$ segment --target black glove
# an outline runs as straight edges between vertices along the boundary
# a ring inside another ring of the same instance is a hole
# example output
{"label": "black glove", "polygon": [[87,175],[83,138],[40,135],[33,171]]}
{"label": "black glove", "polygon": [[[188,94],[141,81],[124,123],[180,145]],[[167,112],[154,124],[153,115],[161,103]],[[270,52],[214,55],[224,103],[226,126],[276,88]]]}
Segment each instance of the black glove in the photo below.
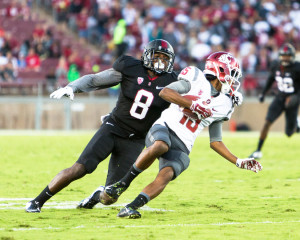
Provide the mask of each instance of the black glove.
{"label": "black glove", "polygon": [[265,98],[264,94],[260,94],[258,97],[260,103],[264,102],[264,98]]}

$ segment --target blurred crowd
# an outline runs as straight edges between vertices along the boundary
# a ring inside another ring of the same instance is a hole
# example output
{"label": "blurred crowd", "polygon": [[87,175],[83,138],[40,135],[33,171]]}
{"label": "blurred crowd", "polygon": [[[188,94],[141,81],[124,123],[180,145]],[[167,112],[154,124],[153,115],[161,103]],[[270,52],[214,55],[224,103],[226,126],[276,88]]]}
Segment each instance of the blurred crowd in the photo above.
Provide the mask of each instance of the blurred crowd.
{"label": "blurred crowd", "polygon": [[140,57],[144,45],[153,39],[162,38],[170,42],[174,48],[176,55],[175,70],[179,70],[188,65],[192,64],[202,68],[205,59],[211,52],[225,50],[230,52],[240,59],[244,76],[248,76],[243,82],[244,91],[248,93],[260,87],[261,82],[257,80],[258,73],[266,73],[272,60],[276,59],[278,49],[285,41],[293,44],[297,50],[300,50],[300,1],[271,0],[159,0],[36,0],[11,0],[11,6],[1,10],[1,15],[8,18],[16,17],[29,18],[32,5],[45,9],[55,20],[58,24],[62,25],[76,33],[81,44],[92,44],[100,50],[97,59],[89,59],[68,46],[64,46],[53,38],[53,30],[46,24],[37,24],[33,30],[32,37],[15,48],[13,38],[18,38],[2,31],[0,24],[0,70],[2,79],[14,79],[16,68],[28,67],[38,70],[42,58],[59,58],[60,71],[55,73],[67,75],[71,65],[80,72],[85,68],[87,72],[96,64],[111,64],[114,59],[124,53]]}

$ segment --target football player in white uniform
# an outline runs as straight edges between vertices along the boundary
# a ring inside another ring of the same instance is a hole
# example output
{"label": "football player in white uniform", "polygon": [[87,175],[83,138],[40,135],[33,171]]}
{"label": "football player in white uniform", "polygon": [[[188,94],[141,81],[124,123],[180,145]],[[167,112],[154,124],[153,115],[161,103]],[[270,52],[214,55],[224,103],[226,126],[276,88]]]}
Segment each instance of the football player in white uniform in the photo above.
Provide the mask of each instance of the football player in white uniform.
{"label": "football player in white uniform", "polygon": [[146,144],[147,148],[142,152],[127,174],[119,181],[105,188],[105,192],[108,197],[116,199],[125,191],[136,176],[151,165],[157,157],[159,160],[159,172],[155,180],[144,188],[134,201],[127,205],[118,213],[118,217],[138,218],[142,215],[136,210],[151,200],[158,196],[163,190],[169,182],[177,177],[188,167],[190,160],[188,156],[190,152],[198,134],[206,127],[209,126],[210,143],[211,148],[238,167],[256,172],[262,169],[261,164],[252,158],[244,159],[240,159],[230,152],[222,141],[222,122],[228,120],[231,116],[234,110],[234,105],[240,105],[243,99],[241,94],[237,92],[239,85],[238,79],[241,77],[241,71],[237,60],[230,54],[226,52],[217,52],[210,55],[206,61],[204,72],[195,67],[188,67],[182,70],[178,78],[178,82],[170,84],[161,91],[160,96],[164,99],[172,103],[170,107],[164,111],[161,116],[153,125],[146,138]]}

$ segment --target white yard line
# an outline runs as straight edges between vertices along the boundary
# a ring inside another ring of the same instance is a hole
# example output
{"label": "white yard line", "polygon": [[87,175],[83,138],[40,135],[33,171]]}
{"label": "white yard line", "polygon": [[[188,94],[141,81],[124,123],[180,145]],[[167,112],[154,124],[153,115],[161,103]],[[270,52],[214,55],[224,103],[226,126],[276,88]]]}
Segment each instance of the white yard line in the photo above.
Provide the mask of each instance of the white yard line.
{"label": "white yard line", "polygon": [[[273,224],[277,224],[275,225],[281,224],[300,223],[300,220],[296,220],[292,221],[282,221],[276,222],[272,221],[252,222],[227,222],[221,223],[223,222],[214,223],[185,224],[172,224],[144,225],[122,225],[122,227],[127,228],[145,228],[149,229],[149,228],[153,229],[157,228],[174,227],[188,227],[209,226],[216,226],[237,225],[254,225]],[[11,228],[13,229],[0,228],[0,231],[8,230],[17,231],[22,231],[43,230],[62,230],[65,228],[59,228],[49,226],[51,227],[41,228]],[[102,229],[111,228],[118,228],[121,226],[119,225],[105,225],[103,226],[97,226],[93,228],[104,228]],[[71,227],[70,229],[86,228],[90,228],[90,226],[79,225],[81,226]]]}
{"label": "white yard line", "polygon": [[[0,198],[0,210],[25,210],[25,204],[32,199],[28,198]],[[48,201],[43,207],[43,209],[75,209],[79,201],[62,201],[64,202]],[[116,204],[108,206],[107,206],[100,204],[96,205],[95,208],[104,209],[110,209],[113,207],[123,207],[127,204],[123,203],[125,204]],[[141,209],[145,211],[152,211],[171,212],[175,210],[171,210],[161,209],[151,208],[146,205],[146,206],[142,207]]]}

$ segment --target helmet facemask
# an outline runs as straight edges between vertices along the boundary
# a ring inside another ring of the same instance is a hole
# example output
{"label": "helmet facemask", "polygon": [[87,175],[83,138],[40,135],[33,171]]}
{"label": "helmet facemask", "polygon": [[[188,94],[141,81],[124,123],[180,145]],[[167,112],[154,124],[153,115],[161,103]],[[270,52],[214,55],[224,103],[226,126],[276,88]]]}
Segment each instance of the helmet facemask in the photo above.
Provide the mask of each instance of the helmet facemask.
{"label": "helmet facemask", "polygon": [[[173,69],[174,58],[173,55],[165,51],[158,51],[154,49],[145,50],[144,53],[144,57],[143,62],[144,60],[144,65],[151,70],[157,73],[157,74],[161,74],[167,72],[167,73],[171,73]],[[168,57],[168,61],[167,59],[162,59],[158,57],[155,57],[156,52],[157,53],[161,53],[167,56]]]}
{"label": "helmet facemask", "polygon": [[[174,51],[172,46],[165,40],[161,39],[157,39],[150,42],[145,46],[143,54],[141,59],[143,63],[144,66],[157,74],[167,73],[171,73],[173,70],[173,68],[175,57]],[[161,57],[156,56],[159,52],[165,55]]]}

